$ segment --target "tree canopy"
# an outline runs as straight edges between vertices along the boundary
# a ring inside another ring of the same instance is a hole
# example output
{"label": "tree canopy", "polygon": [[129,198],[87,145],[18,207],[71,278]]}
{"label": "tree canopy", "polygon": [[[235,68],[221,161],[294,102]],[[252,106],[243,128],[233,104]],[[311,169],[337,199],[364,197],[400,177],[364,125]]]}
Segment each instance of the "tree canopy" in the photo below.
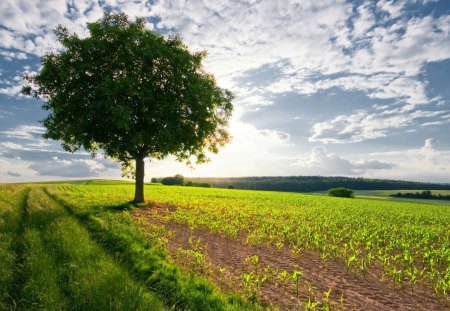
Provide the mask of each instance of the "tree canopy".
{"label": "tree canopy", "polygon": [[132,21],[124,14],[105,13],[103,18],[87,25],[89,33],[88,37],[80,37],[59,25],[55,30],[56,37],[63,47],[60,51],[46,54],[42,59],[42,68],[38,74],[25,77],[30,83],[22,89],[23,93],[44,99],[43,108],[50,113],[42,122],[46,130],[44,138],[61,141],[64,149],[71,152],[84,149],[94,155],[101,150],[105,155],[123,163],[123,167],[129,167],[134,160],[136,164],[136,187],[135,202],[144,202],[143,190],[144,158],[161,159],[171,154],[179,161],[201,163],[208,161],[207,152],[217,153],[220,147],[229,142],[228,121],[233,109],[231,92],[218,86],[212,74],[206,72],[202,65],[206,52],[191,52],[178,36],[164,36],[146,28],[145,19],[139,18]]}
{"label": "tree canopy", "polygon": [[352,189],[340,187],[341,188],[333,188],[328,190],[328,194],[329,196],[338,197],[350,198],[354,198],[354,193]]}

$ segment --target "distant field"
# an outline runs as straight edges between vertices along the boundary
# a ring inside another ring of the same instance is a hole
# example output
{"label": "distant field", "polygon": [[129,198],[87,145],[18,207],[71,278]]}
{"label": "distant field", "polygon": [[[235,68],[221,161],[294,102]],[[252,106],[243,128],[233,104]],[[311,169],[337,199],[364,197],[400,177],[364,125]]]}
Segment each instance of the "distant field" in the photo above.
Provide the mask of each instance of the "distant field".
{"label": "distant field", "polygon": [[[405,193],[411,193],[422,192],[422,190],[357,190],[355,192],[357,198],[368,199],[380,199],[396,201],[411,202],[415,202],[429,204],[441,205],[450,206],[450,200],[437,200],[429,199],[407,198],[402,198],[392,197],[389,195],[400,193],[398,192]],[[450,190],[431,190],[434,195],[439,195],[437,194],[446,195],[450,195]]]}
{"label": "distant field", "polygon": [[93,185],[115,185],[130,184],[134,184],[134,182],[125,180],[117,180],[97,179],[86,179],[84,180],[69,180],[57,181],[37,182],[33,183],[36,184],[74,184]]}
{"label": "distant field", "polygon": [[[413,198],[402,198],[392,197],[389,195],[394,194],[399,192],[404,193],[410,193],[421,192],[424,190],[410,190],[407,189],[403,190],[356,190],[354,191],[356,199],[379,200],[383,200],[403,202],[420,203],[438,205],[450,206],[450,201],[446,200],[433,200]],[[439,194],[446,195],[450,195],[450,190],[431,190],[433,194],[437,195]],[[328,191],[321,191],[319,192],[308,193],[306,194],[326,196]]]}
{"label": "distant field", "polygon": [[[369,196],[389,196],[400,192],[403,193],[412,193],[421,192],[424,190],[410,190],[407,189],[403,190],[357,190],[355,191],[357,195],[362,196],[366,195]],[[433,194],[439,195],[437,194],[446,195],[450,195],[450,190],[431,190]]]}

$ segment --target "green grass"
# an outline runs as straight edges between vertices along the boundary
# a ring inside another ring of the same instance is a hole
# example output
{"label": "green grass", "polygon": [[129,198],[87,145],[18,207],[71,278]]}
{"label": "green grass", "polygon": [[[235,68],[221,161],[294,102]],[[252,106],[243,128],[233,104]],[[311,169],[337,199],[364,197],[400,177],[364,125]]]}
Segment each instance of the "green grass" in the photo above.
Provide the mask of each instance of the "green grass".
{"label": "green grass", "polygon": [[84,179],[82,180],[73,180],[51,181],[42,182],[26,183],[29,184],[41,184],[45,185],[52,184],[70,184],[91,185],[119,185],[134,184],[134,181],[120,180],[96,179]]}
{"label": "green grass", "polygon": [[[398,192],[405,193],[410,193],[421,192],[424,190],[354,190],[356,200],[357,199],[372,200],[376,200],[406,202],[417,203],[430,204],[437,205],[450,206],[450,201],[442,200],[434,200],[414,198],[399,198],[389,196],[392,194],[397,194]],[[433,194],[450,195],[450,190],[431,190]],[[318,191],[320,192],[304,193],[311,195],[328,196],[327,191]]]}
{"label": "green grass", "polygon": [[[53,254],[55,264],[54,269],[58,275],[56,287],[61,289],[68,301],[69,309],[86,310],[164,310],[163,306],[159,298],[130,276],[126,269],[116,263],[113,258],[91,239],[88,231],[82,226],[59,205],[45,195],[42,190],[38,189],[40,194],[30,198],[29,227],[38,229],[45,228],[41,233],[42,237],[42,242],[46,247],[47,253]],[[39,292],[43,285],[50,282],[45,282],[45,278],[40,277],[44,284],[33,287]]]}
{"label": "green grass", "polygon": [[9,308],[13,299],[14,290],[18,275],[16,264],[19,260],[16,254],[18,250],[15,241],[19,238],[21,229],[21,222],[23,214],[21,208],[25,201],[28,190],[23,187],[8,185],[0,185],[0,277],[0,310]]}
{"label": "green grass", "polygon": [[[419,203],[439,205],[450,206],[450,201],[446,200],[420,199],[421,198],[405,198],[391,197],[392,194],[396,194],[400,192],[403,193],[412,193],[421,192],[424,190],[355,190],[356,198],[363,199],[369,199],[388,200],[402,202],[415,202]],[[431,190],[433,195],[450,195],[450,190]]]}
{"label": "green grass", "polygon": [[[386,196],[389,196],[393,194],[397,194],[398,192],[405,193],[412,193],[421,192],[424,190],[410,190],[407,189],[403,190],[355,190],[356,193],[362,195]],[[439,195],[437,194],[446,195],[450,195],[450,190],[431,190],[433,194]]]}
{"label": "green grass", "polygon": [[[10,242],[10,255],[15,260],[9,260],[9,266],[2,264],[4,270],[13,272],[11,277],[7,278],[12,273],[4,273],[1,278],[3,287],[8,294],[2,297],[2,304],[0,309],[37,310],[164,310],[165,308],[160,297],[132,277],[128,271],[107,252],[91,239],[88,231],[62,207],[51,199],[38,187],[33,187],[29,193],[26,203],[11,209],[22,214],[19,229],[15,230],[16,238]],[[11,194],[6,191],[0,191],[0,198],[7,199]],[[2,206],[3,214],[8,209]],[[20,194],[18,198],[25,199]]]}

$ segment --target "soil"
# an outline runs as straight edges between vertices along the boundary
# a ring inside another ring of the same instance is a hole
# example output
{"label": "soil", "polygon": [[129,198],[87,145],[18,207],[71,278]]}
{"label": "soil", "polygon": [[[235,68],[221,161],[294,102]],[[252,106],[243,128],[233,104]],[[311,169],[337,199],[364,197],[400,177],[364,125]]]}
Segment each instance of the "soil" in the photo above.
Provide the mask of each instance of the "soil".
{"label": "soil", "polygon": [[431,290],[420,285],[416,286],[414,294],[406,285],[400,289],[394,289],[392,282],[381,282],[381,269],[372,266],[365,277],[359,272],[357,276],[351,272],[347,273],[344,262],[337,260],[332,260],[323,261],[319,255],[311,252],[295,255],[286,247],[280,248],[270,245],[250,245],[246,243],[246,237],[243,233],[237,238],[231,238],[202,229],[191,230],[187,225],[165,220],[165,216],[175,211],[177,207],[153,202],[150,208],[134,209],[131,214],[136,223],[145,231],[146,223],[164,225],[171,234],[168,239],[167,248],[171,258],[186,269],[193,269],[177,254],[180,248],[187,250],[191,248],[189,241],[190,237],[200,240],[206,254],[211,271],[203,273],[225,291],[237,291],[245,294],[242,274],[250,271],[245,259],[254,255],[258,255],[260,268],[269,266],[279,271],[286,270],[291,273],[296,268],[303,272],[299,284],[299,296],[296,295],[295,284],[284,285],[279,282],[266,282],[261,286],[258,299],[264,304],[275,307],[281,310],[304,310],[299,307],[310,299],[323,302],[325,292],[331,289],[330,297],[335,310],[372,310],[450,310],[438,301]]}

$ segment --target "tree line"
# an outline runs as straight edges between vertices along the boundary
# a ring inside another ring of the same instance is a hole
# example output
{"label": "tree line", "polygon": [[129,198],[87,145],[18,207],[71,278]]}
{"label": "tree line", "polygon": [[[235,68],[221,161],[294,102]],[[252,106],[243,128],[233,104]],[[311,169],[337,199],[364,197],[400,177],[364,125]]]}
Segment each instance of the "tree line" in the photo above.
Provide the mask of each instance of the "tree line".
{"label": "tree line", "polygon": [[450,200],[450,195],[443,195],[441,194],[435,195],[429,190],[424,190],[426,191],[411,193],[402,193],[400,192],[396,194],[393,194],[390,196],[395,197],[405,198],[426,199],[445,200]]}
{"label": "tree line", "polygon": [[[264,176],[262,177],[243,177],[221,178],[190,178],[190,181],[200,183],[202,182],[211,184],[212,187],[227,188],[231,186],[237,189],[260,190],[296,192],[303,192],[326,191],[331,188],[338,188],[343,187],[355,190],[400,190],[404,189],[417,190],[450,190],[450,184],[431,183],[415,182],[398,180],[358,178],[346,177],[305,176],[280,176],[276,177]],[[154,178],[155,181],[161,182],[161,178]]]}
{"label": "tree line", "polygon": [[199,187],[210,188],[212,184],[205,182],[200,182],[186,181],[184,177],[185,176],[179,175],[181,174],[177,174],[174,176],[167,177],[161,178],[152,178],[151,181],[153,183],[162,183],[163,185],[174,186],[174,185],[181,186]]}

